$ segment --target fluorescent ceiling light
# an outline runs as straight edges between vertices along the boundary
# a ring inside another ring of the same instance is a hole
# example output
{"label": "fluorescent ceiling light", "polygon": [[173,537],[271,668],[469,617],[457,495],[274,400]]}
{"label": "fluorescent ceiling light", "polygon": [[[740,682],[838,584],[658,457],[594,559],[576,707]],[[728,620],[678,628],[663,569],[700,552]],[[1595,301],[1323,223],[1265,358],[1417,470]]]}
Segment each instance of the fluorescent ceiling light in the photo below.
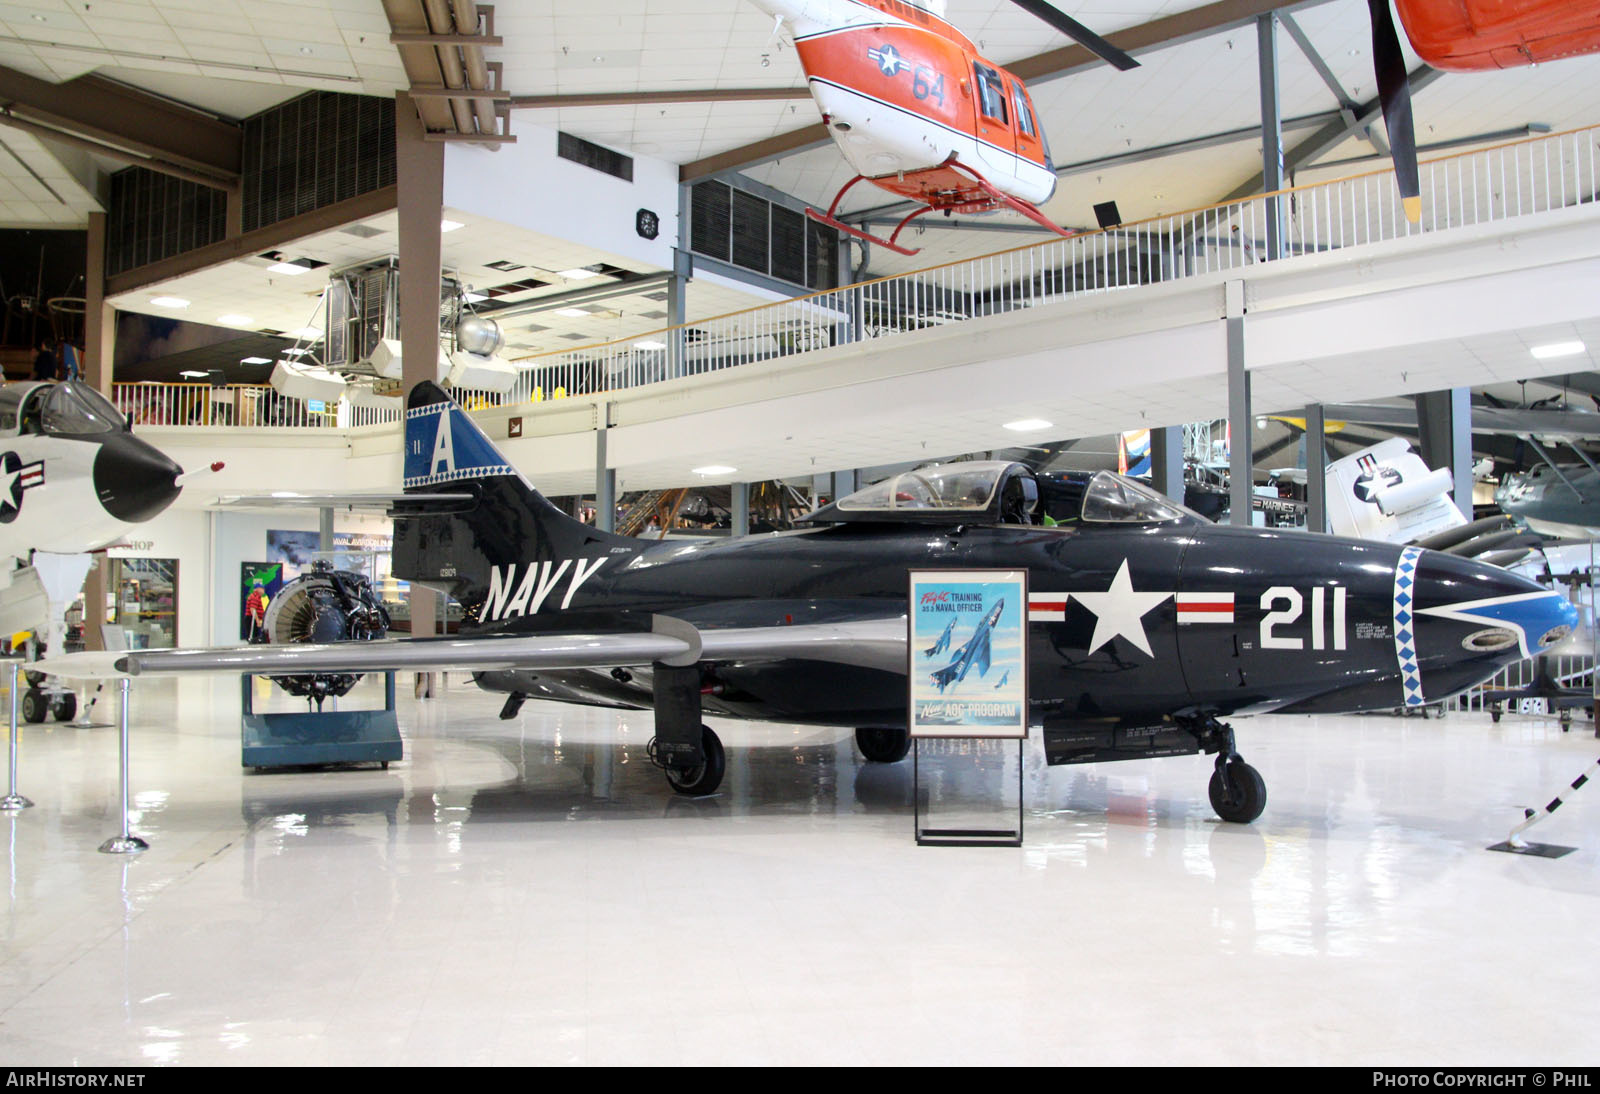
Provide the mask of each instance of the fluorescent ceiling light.
{"label": "fluorescent ceiling light", "polygon": [[271,359],[257,356],[242,358],[239,364],[250,365],[255,365],[268,364],[272,363]]}
{"label": "fluorescent ceiling light", "polygon": [[298,356],[308,355],[311,351],[307,349],[298,347],[294,347],[282,351],[287,355],[299,357]]}
{"label": "fluorescent ceiling light", "polygon": [[161,307],[179,309],[189,307],[190,301],[186,299],[173,296],[159,296],[151,299],[151,304]]}
{"label": "fluorescent ceiling light", "polygon": [[652,351],[662,350],[666,348],[665,343],[647,340],[634,343],[633,348],[641,350]]}
{"label": "fluorescent ceiling light", "polygon": [[252,324],[252,317],[234,314],[228,314],[217,317],[217,322],[225,325],[236,326],[248,326]]}
{"label": "fluorescent ceiling light", "polygon": [[441,234],[451,232],[464,226],[463,222],[458,222],[447,219],[442,219],[440,226]]}
{"label": "fluorescent ceiling light", "polygon": [[292,276],[297,276],[309,272],[310,268],[296,262],[278,262],[267,267],[268,272]]}
{"label": "fluorescent ceiling light", "polygon": [[564,279],[573,280],[587,279],[601,276],[598,272],[584,268],[576,268],[558,271],[556,275]]}
{"label": "fluorescent ceiling light", "polygon": [[207,378],[210,374],[204,371],[188,370],[182,370],[179,375],[183,378]]}
{"label": "fluorescent ceiling light", "polygon": [[489,298],[484,294],[469,291],[464,294],[463,298],[466,302],[471,303],[481,302]]}
{"label": "fluorescent ceiling light", "polygon": [[287,335],[299,339],[322,339],[324,331],[320,328],[314,327],[306,327],[286,332]]}
{"label": "fluorescent ceiling light", "polygon": [[1531,347],[1530,352],[1533,357],[1541,360],[1578,355],[1585,352],[1586,346],[1582,341],[1567,341],[1563,342],[1549,343]]}
{"label": "fluorescent ceiling light", "polygon": [[707,466],[691,469],[693,474],[706,475],[723,475],[730,474],[738,470],[734,467],[721,465],[709,465]]}
{"label": "fluorescent ceiling light", "polygon": [[591,313],[579,308],[564,308],[555,310],[554,314],[565,317],[572,318],[587,318]]}
{"label": "fluorescent ceiling light", "polygon": [[1004,424],[1003,428],[1017,432],[1032,431],[1049,428],[1053,423],[1040,419],[1022,419]]}

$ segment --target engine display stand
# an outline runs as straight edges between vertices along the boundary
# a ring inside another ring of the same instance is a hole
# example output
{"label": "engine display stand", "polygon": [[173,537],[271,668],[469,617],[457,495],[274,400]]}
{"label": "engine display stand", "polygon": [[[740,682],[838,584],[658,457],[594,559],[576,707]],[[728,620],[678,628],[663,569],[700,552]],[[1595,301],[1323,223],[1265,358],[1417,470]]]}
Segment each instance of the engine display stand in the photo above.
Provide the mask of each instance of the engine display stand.
{"label": "engine display stand", "polygon": [[241,677],[242,706],[241,755],[242,766],[255,769],[327,764],[380,763],[386,768],[389,762],[403,759],[403,742],[399,734],[395,702],[395,672],[385,672],[385,706],[376,710],[281,713],[254,713],[251,675]]}

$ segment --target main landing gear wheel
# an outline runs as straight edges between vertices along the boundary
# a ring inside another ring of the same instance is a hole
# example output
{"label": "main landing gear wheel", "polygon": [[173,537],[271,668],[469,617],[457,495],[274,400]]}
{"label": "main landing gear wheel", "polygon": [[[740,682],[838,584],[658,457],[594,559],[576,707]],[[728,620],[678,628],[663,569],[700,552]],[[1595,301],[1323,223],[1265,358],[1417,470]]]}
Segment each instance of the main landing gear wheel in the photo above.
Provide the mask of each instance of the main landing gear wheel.
{"label": "main landing gear wheel", "polygon": [[1267,794],[1263,779],[1258,771],[1236,756],[1229,758],[1220,758],[1208,784],[1208,792],[1211,804],[1219,817],[1225,821],[1243,824],[1250,823],[1260,816],[1266,804]]}
{"label": "main landing gear wheel", "polygon": [[30,688],[22,695],[21,710],[22,716],[27,723],[34,724],[42,723],[48,715],[48,701],[44,692],[37,688]]}
{"label": "main landing gear wheel", "polygon": [[666,765],[663,769],[669,784],[676,793],[690,797],[710,795],[716,791],[725,773],[726,758],[724,749],[719,739],[709,726],[702,726],[702,744],[704,759],[702,763],[685,768]]}
{"label": "main landing gear wheel", "polygon": [[904,759],[911,747],[911,740],[906,730],[891,728],[859,728],[854,732],[857,748],[868,762],[881,763],[895,763]]}

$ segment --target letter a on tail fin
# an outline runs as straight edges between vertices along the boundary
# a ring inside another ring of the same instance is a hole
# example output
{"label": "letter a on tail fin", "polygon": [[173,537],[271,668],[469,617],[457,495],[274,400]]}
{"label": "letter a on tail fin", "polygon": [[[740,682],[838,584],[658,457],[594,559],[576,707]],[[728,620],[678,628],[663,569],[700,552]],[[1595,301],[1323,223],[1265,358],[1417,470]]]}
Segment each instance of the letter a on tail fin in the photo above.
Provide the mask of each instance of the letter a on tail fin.
{"label": "letter a on tail fin", "polygon": [[[404,485],[409,494],[448,489],[470,491],[477,501],[462,512],[396,513],[394,575],[445,589],[466,608],[468,625],[524,614],[511,608],[519,596],[535,612],[532,596],[537,591],[539,603],[572,607],[580,585],[590,580],[600,568],[599,558],[615,558],[619,548],[638,549],[641,543],[587,526],[553,506],[510,462],[471,417],[437,385],[424,381],[411,390],[405,420]],[[540,574],[546,575],[539,589],[528,579]]]}

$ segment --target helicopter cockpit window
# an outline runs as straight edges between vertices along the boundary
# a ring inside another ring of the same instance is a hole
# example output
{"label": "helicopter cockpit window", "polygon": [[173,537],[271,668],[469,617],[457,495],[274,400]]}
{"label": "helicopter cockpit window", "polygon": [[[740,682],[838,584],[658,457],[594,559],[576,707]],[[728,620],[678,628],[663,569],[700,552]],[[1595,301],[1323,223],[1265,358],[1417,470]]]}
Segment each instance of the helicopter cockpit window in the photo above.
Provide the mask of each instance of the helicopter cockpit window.
{"label": "helicopter cockpit window", "polygon": [[1005,95],[1004,83],[996,70],[975,62],[974,66],[980,111],[985,116],[998,121],[1003,124],[1009,124]]}
{"label": "helicopter cockpit window", "polygon": [[1121,523],[1145,523],[1171,521],[1195,515],[1139,482],[1103,471],[1094,475],[1085,488],[1082,507],[1082,520],[1086,522]]}
{"label": "helicopter cockpit window", "polygon": [[1036,136],[1036,129],[1032,113],[1021,84],[1017,83],[1013,87],[1013,99],[1017,121],[1017,128],[1021,134],[1031,137]]}
{"label": "helicopter cockpit window", "polygon": [[116,432],[124,426],[123,417],[110,402],[95,389],[72,382],[64,382],[55,385],[46,398],[43,409],[42,424],[45,432],[53,434],[78,435]]}
{"label": "helicopter cockpit window", "polygon": [[836,507],[843,512],[900,512],[916,510],[963,511],[981,512],[988,509],[1001,476],[1009,464],[1003,461],[982,461],[921,468],[893,476],[839,500]]}

